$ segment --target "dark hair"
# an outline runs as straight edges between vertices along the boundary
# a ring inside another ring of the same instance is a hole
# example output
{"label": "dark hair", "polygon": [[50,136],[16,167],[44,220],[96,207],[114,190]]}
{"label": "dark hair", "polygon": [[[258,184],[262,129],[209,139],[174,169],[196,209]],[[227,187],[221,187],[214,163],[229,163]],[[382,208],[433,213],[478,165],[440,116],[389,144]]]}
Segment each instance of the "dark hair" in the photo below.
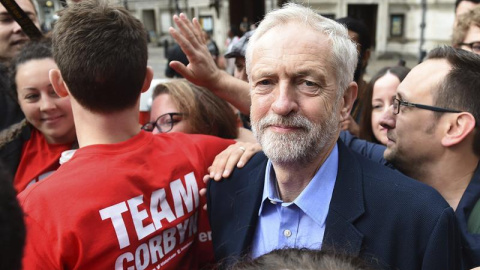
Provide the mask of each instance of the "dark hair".
{"label": "dark hair", "polygon": [[16,57],[12,59],[10,67],[9,75],[10,79],[10,91],[13,98],[18,101],[16,80],[15,79],[19,66],[23,64],[32,60],[38,60],[47,58],[51,58],[53,59],[51,38],[46,38],[36,41],[31,41],[25,45]]}
{"label": "dark hair", "polygon": [[[432,94],[435,106],[455,109],[471,113],[475,117],[476,125],[474,132],[474,137],[473,150],[476,155],[480,157],[480,129],[479,131],[480,120],[480,55],[458,49],[448,46],[444,46],[433,49],[429,53],[426,59],[446,59],[452,68],[442,81],[438,84],[438,91],[434,91]],[[436,113],[437,117],[440,117],[441,113]]]}
{"label": "dark hair", "polygon": [[388,73],[392,74],[398,78],[401,83],[411,69],[403,66],[395,66],[393,67],[385,67],[379,70],[371,79],[367,86],[366,86],[364,95],[359,99],[362,99],[360,103],[364,105],[361,115],[360,120],[360,125],[359,138],[376,143],[380,143],[376,138],[373,132],[371,121],[372,111],[373,109],[372,104],[373,92],[376,81],[381,78]]}
{"label": "dark hair", "polygon": [[0,269],[13,269],[11,270],[21,269],[21,264],[26,233],[22,210],[17,200],[15,191],[12,184],[12,176],[7,171],[4,165],[0,163],[0,244]]}
{"label": "dark hair", "polygon": [[110,4],[105,0],[86,0],[68,6],[62,13],[53,30],[53,52],[54,58],[69,89],[72,96],[77,100],[80,105],[93,112],[102,113],[109,113],[123,110],[135,106],[139,97],[145,78],[147,67],[148,50],[147,45],[147,33],[142,23],[131,15],[129,11],[122,7],[116,7]]}
{"label": "dark hair", "polygon": [[[366,69],[368,63],[364,63],[364,56],[367,51],[371,46],[371,41],[369,32],[367,27],[363,21],[350,17],[343,17],[345,18],[340,18],[336,20],[339,23],[345,25],[346,28],[351,31],[357,33],[358,37],[358,42],[360,46],[360,51],[358,54],[358,62],[354,74],[354,81],[360,84],[360,80]],[[355,111],[353,114],[354,115],[358,114]]]}
{"label": "dark hair", "polygon": [[480,0],[456,0],[455,5],[455,11],[457,10],[458,6],[460,3],[461,2],[466,1],[471,2],[477,4],[479,4],[480,2]]}
{"label": "dark hair", "polygon": [[361,47],[360,55],[363,55],[367,49],[368,50],[371,46],[371,41],[369,31],[366,25],[363,21],[350,17],[344,17],[336,20],[339,23],[345,25],[347,29],[358,34],[359,43]]}
{"label": "dark hair", "polygon": [[188,115],[186,119],[188,122],[192,133],[212,135],[223,138],[234,139],[238,137],[238,128],[236,122],[237,117],[228,103],[215,95],[211,91],[193,84],[184,79],[180,79],[162,83],[156,86],[152,95],[153,100],[159,95],[164,94],[168,94],[179,111]]}
{"label": "dark hair", "polygon": [[283,249],[277,249],[270,252],[255,259],[248,259],[238,262],[229,268],[229,270],[268,270],[291,269],[314,270],[364,270],[371,269],[359,258],[344,254],[336,253],[331,251],[293,248],[287,248]]}

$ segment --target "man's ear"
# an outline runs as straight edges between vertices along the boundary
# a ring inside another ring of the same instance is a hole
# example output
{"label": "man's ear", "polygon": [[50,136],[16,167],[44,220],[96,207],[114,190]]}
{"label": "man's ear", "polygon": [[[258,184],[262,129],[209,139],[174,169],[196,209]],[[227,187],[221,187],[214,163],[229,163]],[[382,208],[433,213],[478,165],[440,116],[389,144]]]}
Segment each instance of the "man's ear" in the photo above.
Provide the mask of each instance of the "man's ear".
{"label": "man's ear", "polygon": [[63,97],[65,97],[69,95],[69,91],[64,81],[60,71],[59,69],[51,69],[49,72],[49,78],[52,85],[54,89],[58,96]]}
{"label": "man's ear", "polygon": [[470,113],[466,112],[462,112],[456,115],[453,113],[449,119],[448,125],[448,129],[441,141],[442,145],[446,147],[452,146],[460,143],[468,136],[472,133],[475,127],[475,120],[474,116]]}
{"label": "man's ear", "polygon": [[347,119],[350,114],[350,112],[357,97],[358,90],[358,86],[356,82],[351,82],[346,89],[342,98],[343,102],[341,110],[341,119],[343,120]]}
{"label": "man's ear", "polygon": [[145,77],[141,92],[143,93],[147,91],[150,87],[151,82],[153,78],[153,69],[149,66],[147,66],[146,74]]}

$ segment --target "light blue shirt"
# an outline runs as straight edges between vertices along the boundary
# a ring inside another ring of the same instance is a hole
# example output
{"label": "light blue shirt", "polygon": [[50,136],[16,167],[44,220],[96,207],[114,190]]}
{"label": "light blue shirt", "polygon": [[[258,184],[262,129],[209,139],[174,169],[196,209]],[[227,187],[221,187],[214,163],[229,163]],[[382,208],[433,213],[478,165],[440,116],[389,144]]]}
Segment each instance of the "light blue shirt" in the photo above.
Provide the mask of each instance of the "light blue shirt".
{"label": "light blue shirt", "polygon": [[275,173],[270,159],[267,164],[262,201],[259,211],[259,218],[253,240],[251,257],[255,258],[278,248],[290,247],[301,248],[320,249],[322,245],[325,229],[325,223],[336,179],[338,168],[338,148],[336,144],[334,149],[310,182],[297,198],[293,202],[285,203],[281,200],[278,192]]}

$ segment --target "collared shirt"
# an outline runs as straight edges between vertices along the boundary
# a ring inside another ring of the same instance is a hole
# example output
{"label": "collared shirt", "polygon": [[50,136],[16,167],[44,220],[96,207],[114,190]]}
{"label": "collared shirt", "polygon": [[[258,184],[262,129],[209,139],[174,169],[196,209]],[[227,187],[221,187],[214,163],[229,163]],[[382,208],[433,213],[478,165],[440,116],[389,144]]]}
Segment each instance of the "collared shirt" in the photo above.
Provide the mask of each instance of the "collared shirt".
{"label": "collared shirt", "polygon": [[338,147],[336,144],[329,156],[300,195],[293,202],[285,203],[280,198],[275,173],[270,159],[267,164],[262,201],[259,211],[259,218],[253,240],[251,256],[255,258],[278,248],[290,247],[301,248],[320,249],[322,245],[325,229],[325,223],[334,187],[338,169]]}

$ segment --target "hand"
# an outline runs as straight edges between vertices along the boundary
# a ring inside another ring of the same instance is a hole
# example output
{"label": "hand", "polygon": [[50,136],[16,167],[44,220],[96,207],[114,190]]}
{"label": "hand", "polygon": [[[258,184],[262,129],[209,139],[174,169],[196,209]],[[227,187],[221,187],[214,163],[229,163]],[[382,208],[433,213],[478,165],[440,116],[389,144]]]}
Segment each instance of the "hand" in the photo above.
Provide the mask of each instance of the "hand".
{"label": "hand", "polygon": [[195,84],[206,88],[219,97],[225,100],[233,105],[246,115],[250,114],[250,103],[251,105],[248,83],[235,78],[226,72],[217,68],[217,66],[210,53],[205,42],[201,27],[197,19],[194,18],[191,23],[183,13],[173,17],[175,23],[178,27],[178,31],[171,27],[169,31],[172,36],[177,42],[187,57],[190,63],[186,66],[178,61],[172,61],[168,64],[185,78]]}
{"label": "hand", "polygon": [[197,85],[209,88],[210,84],[214,83],[221,75],[221,71],[218,69],[216,64],[209,51],[205,41],[202,29],[197,19],[195,18],[190,22],[184,13],[182,13],[178,16],[174,14],[173,19],[179,30],[170,27],[169,31],[172,36],[177,42],[189,60],[189,64],[186,66],[178,61],[171,61],[169,65],[186,79]]}
{"label": "hand", "polygon": [[341,122],[341,129],[343,130],[347,130],[353,135],[358,137],[359,136],[360,128],[358,124],[356,122],[350,114],[348,117],[348,118]]}
{"label": "hand", "polygon": [[[253,155],[262,150],[262,149],[259,143],[237,142],[226,149],[216,156],[214,161],[212,165],[208,168],[210,174],[204,176],[203,179],[206,187],[211,178],[218,181],[224,178],[229,177],[235,166],[235,165],[239,168],[241,168],[250,160]],[[199,190],[200,196],[206,196],[207,191],[205,187]],[[204,205],[202,209],[207,210],[207,205]]]}
{"label": "hand", "polygon": [[250,160],[253,155],[262,150],[262,149],[259,143],[239,142],[231,145],[215,157],[213,164],[208,168],[209,172],[209,177],[217,181],[229,177],[235,166],[241,168]]}

